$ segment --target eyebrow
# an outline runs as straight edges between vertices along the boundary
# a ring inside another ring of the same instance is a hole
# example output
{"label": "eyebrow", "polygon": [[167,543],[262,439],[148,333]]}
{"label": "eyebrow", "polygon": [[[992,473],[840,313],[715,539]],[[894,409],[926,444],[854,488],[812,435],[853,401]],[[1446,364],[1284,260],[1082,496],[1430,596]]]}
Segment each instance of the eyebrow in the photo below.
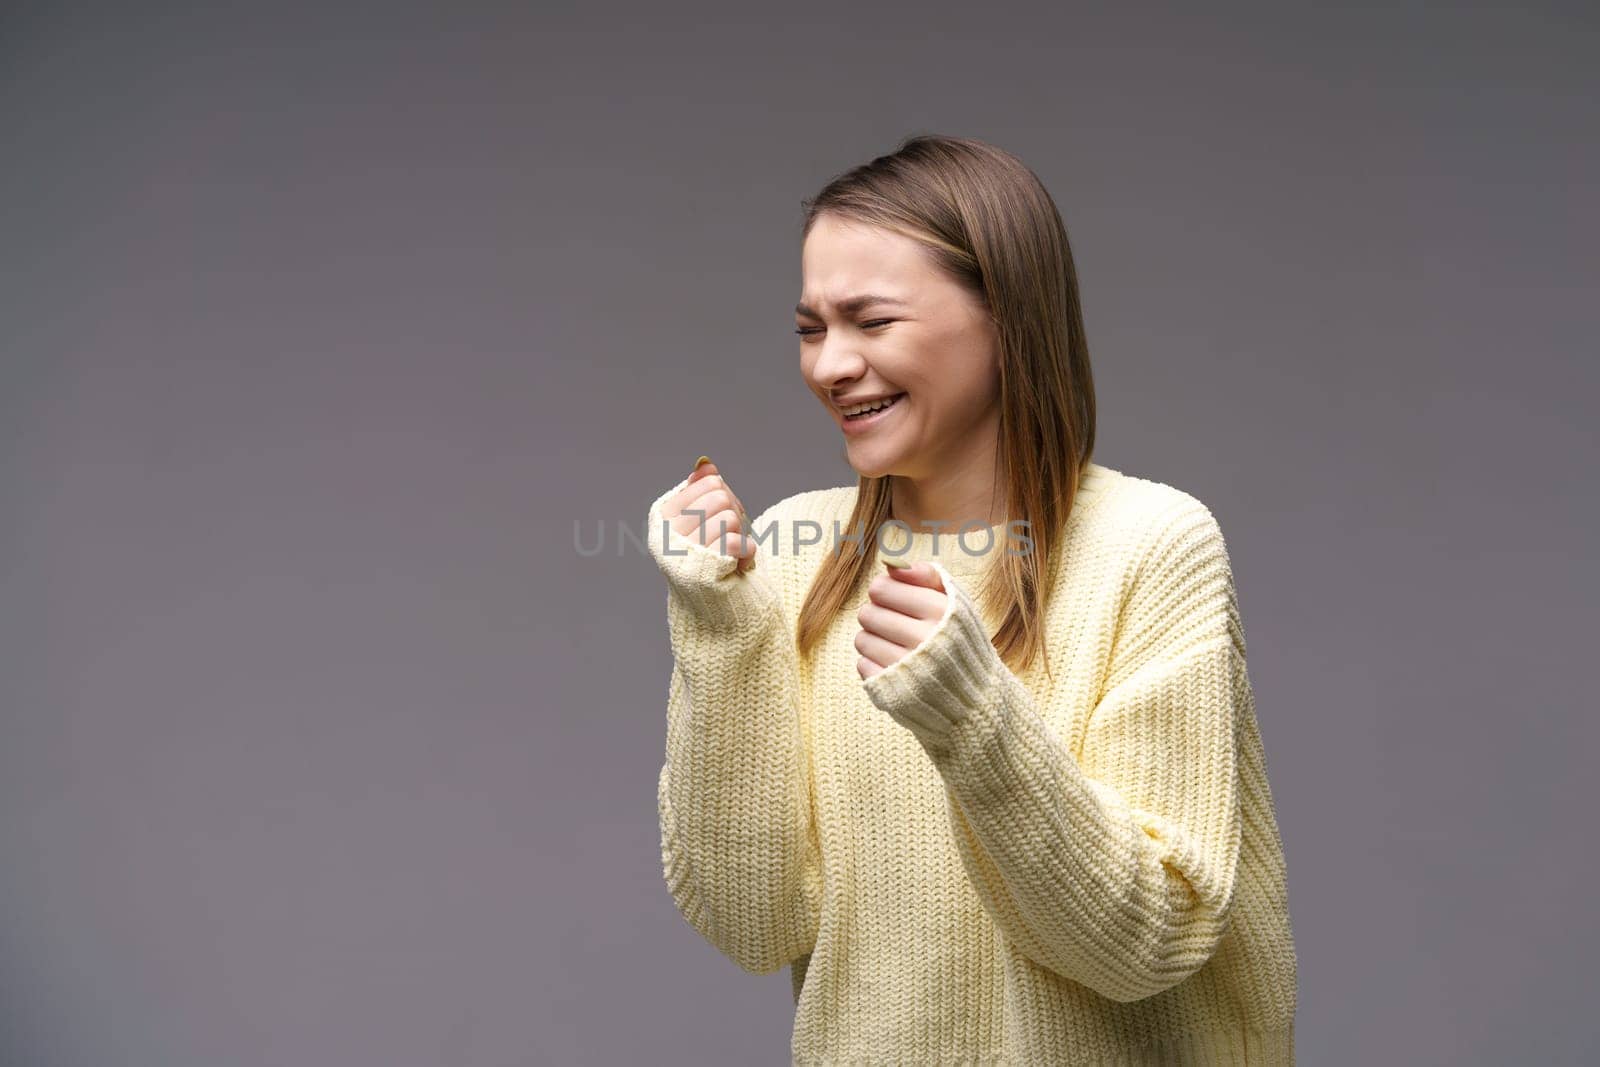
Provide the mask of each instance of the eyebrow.
{"label": "eyebrow", "polygon": [[[868,293],[846,298],[835,303],[835,308],[842,313],[852,313],[872,305],[892,305],[904,307],[911,307],[907,302],[888,296]],[[803,302],[796,305],[796,314],[817,318],[822,317]]]}

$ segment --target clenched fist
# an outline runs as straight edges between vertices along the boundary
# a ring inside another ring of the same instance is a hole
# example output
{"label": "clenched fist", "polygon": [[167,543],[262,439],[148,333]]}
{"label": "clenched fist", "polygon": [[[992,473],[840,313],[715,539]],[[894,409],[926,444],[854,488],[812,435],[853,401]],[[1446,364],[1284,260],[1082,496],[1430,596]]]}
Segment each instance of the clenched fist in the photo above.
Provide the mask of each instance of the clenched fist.
{"label": "clenched fist", "polygon": [[859,628],[853,644],[859,655],[857,669],[863,679],[873,676],[899,660],[933,633],[946,609],[948,595],[937,572],[925,561],[907,566],[890,564],[887,573],[874,577],[868,586],[868,600],[858,611]]}
{"label": "clenched fist", "polygon": [[695,542],[715,549],[738,560],[737,571],[743,574],[754,565],[758,542],[748,536],[749,521],[743,506],[723,479],[714,463],[706,459],[696,467],[684,489],[664,503],[663,513],[673,530]]}

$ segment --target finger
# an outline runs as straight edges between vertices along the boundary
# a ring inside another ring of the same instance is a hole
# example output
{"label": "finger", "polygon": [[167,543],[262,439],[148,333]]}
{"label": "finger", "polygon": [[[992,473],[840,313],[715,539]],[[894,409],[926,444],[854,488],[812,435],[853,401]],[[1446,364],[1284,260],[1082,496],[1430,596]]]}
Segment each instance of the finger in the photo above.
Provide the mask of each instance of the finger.
{"label": "finger", "polygon": [[868,583],[867,594],[869,602],[898,611],[917,619],[936,619],[944,613],[946,592],[906,582],[899,582],[887,575],[877,575]]}
{"label": "finger", "polygon": [[861,606],[857,614],[859,624],[862,630],[872,635],[905,648],[913,647],[922,641],[931,626],[929,621],[908,616],[892,609],[870,603]]}
{"label": "finger", "polygon": [[[734,510],[739,518],[741,531],[748,531],[749,523],[748,515],[742,503],[727,484],[718,475],[706,475],[690,483],[673,500],[666,510],[668,518],[675,518],[690,510],[712,513],[727,508]],[[682,534],[692,529],[691,518],[684,523],[675,526]]]}
{"label": "finger", "polygon": [[677,500],[685,504],[690,504],[708,494],[719,491],[726,494],[731,505],[733,498],[732,491],[718,474],[706,474],[688,483],[678,495]]}
{"label": "finger", "polygon": [[736,513],[736,506],[730,493],[717,482],[701,482],[684,490],[678,501],[676,512],[671,518],[672,525],[680,534],[690,535],[711,517],[725,510]]}
{"label": "finger", "polygon": [[[739,560],[735,569],[738,574],[748,573],[754,566],[757,543],[748,535],[750,520],[742,503],[718,474],[701,474],[695,482],[704,481],[720,485],[721,493],[709,488],[704,496],[695,501],[695,510],[721,509],[724,499],[736,514],[736,524],[737,536],[733,536],[731,530],[723,552]],[[715,470],[714,465],[708,462],[697,468],[697,472],[703,472],[708,468]]]}
{"label": "finger", "polygon": [[692,500],[702,493],[718,488],[727,489],[725,481],[713,464],[707,463],[697,468],[690,474],[685,487],[679,495],[681,499]]}
{"label": "finger", "polygon": [[667,510],[670,515],[682,510],[685,504],[691,502],[704,493],[716,487],[717,482],[712,480],[714,476],[697,473],[691,475],[683,488],[669,499]]}
{"label": "finger", "polygon": [[693,506],[671,521],[672,527],[685,538],[703,545],[710,545],[722,534],[726,533],[728,542],[732,542],[744,532],[738,528],[736,514],[727,506],[714,501],[703,507]]}
{"label": "finger", "polygon": [[706,543],[723,554],[739,560],[740,565],[737,569],[742,573],[749,569],[749,565],[753,564],[757,549],[757,544],[754,539],[729,526],[724,534],[713,528],[710,540]]}
{"label": "finger", "polygon": [[857,664],[858,673],[862,679],[869,678],[883,670],[883,666],[865,657],[858,657]]}
{"label": "finger", "polygon": [[880,666],[886,666],[904,657],[909,648],[866,630],[858,630],[854,642],[854,647],[859,654]]}
{"label": "finger", "polygon": [[[748,535],[751,531],[751,523],[747,512],[742,503],[724,482],[723,490],[727,495],[731,508],[736,514],[737,531],[742,535]],[[753,541],[751,550],[753,553]]]}
{"label": "finger", "polygon": [[920,561],[907,566],[886,566],[886,573],[898,582],[910,585],[917,585],[943,591],[943,585],[938,573],[931,564],[925,561]]}
{"label": "finger", "polygon": [[688,486],[694,486],[707,481],[711,481],[728,492],[733,504],[737,510],[743,511],[743,504],[721,476],[718,467],[707,458],[703,463],[696,467],[689,477]]}
{"label": "finger", "polygon": [[[723,519],[714,518],[703,540],[696,536],[689,538],[696,542],[723,554],[740,560],[742,563],[752,561],[756,554],[757,544],[753,539],[733,529],[726,518],[729,512],[722,512]],[[740,567],[741,572],[748,568]]]}
{"label": "finger", "polygon": [[743,543],[743,534],[739,528],[737,515],[731,508],[724,508],[708,516],[697,535],[701,544],[715,548],[722,553],[732,555],[730,550],[733,545]]}

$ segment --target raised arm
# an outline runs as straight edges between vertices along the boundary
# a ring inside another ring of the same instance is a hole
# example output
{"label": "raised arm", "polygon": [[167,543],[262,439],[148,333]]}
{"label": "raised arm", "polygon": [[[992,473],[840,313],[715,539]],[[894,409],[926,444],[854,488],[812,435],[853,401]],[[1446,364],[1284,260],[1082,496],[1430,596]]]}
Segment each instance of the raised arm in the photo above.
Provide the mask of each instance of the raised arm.
{"label": "raised arm", "polygon": [[1219,528],[1198,500],[1168,521],[1140,569],[1123,611],[1107,687],[1088,722],[1081,763],[1047,724],[1032,696],[1000,658],[971,597],[939,566],[948,597],[947,611],[933,634],[898,661],[862,682],[873,702],[916,733],[946,782],[951,824],[969,876],[1003,934],[1032,961],[1116,1001],[1130,1002],[1159,993],[1194,973],[1211,957],[1230,925],[1241,836],[1236,746],[1242,718],[1254,713],[1231,569]]}
{"label": "raised arm", "polygon": [[[646,542],[668,585],[667,612],[674,664],[669,687],[665,758],[657,784],[663,872],[679,912],[704,938],[748,972],[771,973],[811,950],[818,933],[822,891],[820,854],[811,813],[809,766],[800,728],[797,655],[782,603],[761,556],[747,573],[738,572],[735,558],[677,533],[663,516],[663,505],[689,482],[685,478],[650,505]],[[753,526],[758,532],[767,528],[765,512]]]}

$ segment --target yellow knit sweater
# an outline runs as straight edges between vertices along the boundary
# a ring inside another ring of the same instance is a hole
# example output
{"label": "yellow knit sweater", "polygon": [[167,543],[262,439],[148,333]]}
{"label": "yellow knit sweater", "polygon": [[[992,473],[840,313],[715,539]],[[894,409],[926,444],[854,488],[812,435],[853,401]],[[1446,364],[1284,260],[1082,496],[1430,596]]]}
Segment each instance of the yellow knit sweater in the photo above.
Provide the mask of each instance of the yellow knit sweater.
{"label": "yellow knit sweater", "polygon": [[738,575],[733,558],[671,531],[660,509],[686,478],[650,505],[646,544],[667,581],[667,612],[673,656],[658,804],[664,877],[680,914],[717,949],[754,974],[791,966],[796,1010],[791,1050],[793,1064],[1040,1065],[1293,1064],[1297,974],[1282,851],[1246,667],[1244,638],[1228,554],[1211,511],[1186,492],[1091,462],[1050,570],[1045,631],[1053,679],[1038,660],[1017,675],[1000,659],[975,594],[987,563],[1007,548],[1005,524],[956,538],[886,526],[881,554],[935,562],[950,597],[935,633],[881,673],[861,680],[853,644],[864,587],[846,604],[809,662],[798,658],[793,627],[813,574],[851,515],[855,486],[798,492],[767,509],[751,523],[763,540],[755,569]]}

